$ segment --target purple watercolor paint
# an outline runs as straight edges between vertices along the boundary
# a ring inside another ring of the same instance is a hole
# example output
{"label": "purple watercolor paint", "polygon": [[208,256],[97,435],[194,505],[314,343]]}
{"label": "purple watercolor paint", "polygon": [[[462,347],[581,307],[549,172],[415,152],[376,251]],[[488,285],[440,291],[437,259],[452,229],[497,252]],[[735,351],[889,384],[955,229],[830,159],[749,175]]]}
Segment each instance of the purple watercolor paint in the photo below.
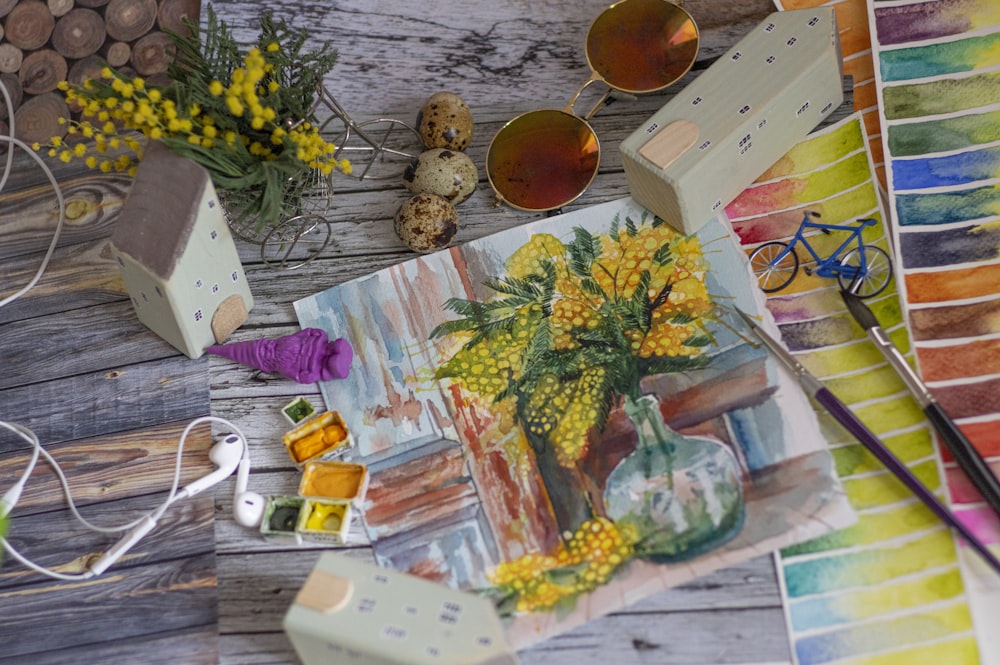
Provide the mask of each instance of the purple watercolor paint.
{"label": "purple watercolor paint", "polygon": [[886,7],[876,7],[875,12],[875,30],[879,43],[884,46],[945,37],[961,34],[973,29],[972,23],[967,13],[975,1],[965,0],[941,0],[934,2],[926,2],[909,5]]}

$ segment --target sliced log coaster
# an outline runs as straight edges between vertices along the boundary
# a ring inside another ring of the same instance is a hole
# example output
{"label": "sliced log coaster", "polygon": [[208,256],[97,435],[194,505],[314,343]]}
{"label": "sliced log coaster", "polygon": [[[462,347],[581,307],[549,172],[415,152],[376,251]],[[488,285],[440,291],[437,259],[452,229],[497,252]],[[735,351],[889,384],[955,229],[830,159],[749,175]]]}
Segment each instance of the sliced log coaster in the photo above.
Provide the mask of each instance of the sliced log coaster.
{"label": "sliced log coaster", "polygon": [[[59,81],[66,80],[76,84],[99,77],[102,67],[109,65],[127,76],[144,76],[152,83],[166,81],[166,72],[174,50],[167,32],[187,32],[186,19],[199,24],[201,13],[201,0],[0,0],[0,74],[7,74],[1,79],[11,94],[13,110],[0,104],[0,120],[6,120],[11,113],[38,96],[56,92]],[[20,139],[45,140],[65,134],[65,125],[52,124],[49,117],[53,107],[49,100],[30,105],[28,110],[15,115],[15,131]],[[78,118],[77,110],[71,109],[72,117]]]}

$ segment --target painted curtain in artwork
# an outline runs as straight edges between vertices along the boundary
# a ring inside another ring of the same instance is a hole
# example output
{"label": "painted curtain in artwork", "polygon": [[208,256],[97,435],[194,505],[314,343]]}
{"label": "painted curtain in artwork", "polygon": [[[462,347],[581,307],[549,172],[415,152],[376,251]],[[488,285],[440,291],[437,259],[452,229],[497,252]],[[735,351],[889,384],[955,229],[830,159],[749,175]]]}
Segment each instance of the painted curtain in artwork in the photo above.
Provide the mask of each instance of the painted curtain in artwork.
{"label": "painted curtain in artwork", "polygon": [[[960,555],[961,547],[948,529],[844,430],[824,415],[820,418],[848,496],[860,519],[855,526],[783,551],[778,558],[795,661],[802,665],[837,664],[943,663],[968,664],[996,662],[980,655],[991,653],[988,628],[993,622],[976,603],[971,591],[978,585],[976,554]],[[800,273],[788,288],[769,295],[767,303],[787,346],[893,450],[924,483],[943,496],[950,494],[951,464],[936,445],[933,430],[903,384],[847,312],[835,280]],[[866,232],[865,241],[890,250],[894,242],[878,195],[861,117],[855,115],[829,128],[815,133],[796,146],[728,207],[727,213],[748,253],[765,241],[790,239],[805,209],[820,212],[825,223],[850,224],[864,217],[880,221]],[[916,352],[904,314],[901,283],[897,279],[885,291],[867,302],[897,346],[912,359]]]}
{"label": "painted curtain in artwork", "polygon": [[740,332],[731,308],[761,314],[764,300],[751,283],[746,260],[728,227],[716,218],[695,236],[682,235],[627,198],[561,215],[420,258],[332,288],[294,303],[301,324],[350,339],[357,356],[348,379],[321,385],[328,407],[340,411],[358,442],[354,458],[368,464],[372,474],[363,517],[378,563],[458,587],[490,594],[507,623],[510,641],[519,648],[711,570],[819,535],[853,519],[820,434],[818,422],[799,387]]}

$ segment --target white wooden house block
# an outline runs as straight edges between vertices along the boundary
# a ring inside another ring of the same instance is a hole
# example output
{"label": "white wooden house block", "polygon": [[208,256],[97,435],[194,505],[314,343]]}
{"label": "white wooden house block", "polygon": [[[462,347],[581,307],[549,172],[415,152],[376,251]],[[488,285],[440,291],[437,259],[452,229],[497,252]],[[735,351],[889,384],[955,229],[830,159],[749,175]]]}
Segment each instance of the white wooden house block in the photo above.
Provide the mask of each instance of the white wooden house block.
{"label": "white wooden house block", "polygon": [[206,170],[192,160],[181,157],[158,143],[149,143],[111,237],[112,251],[139,320],[173,346],[191,358],[200,357],[208,346],[222,342],[247,319],[254,301],[214,187]]}
{"label": "white wooden house block", "polygon": [[620,151],[632,198],[687,234],[696,231],[770,167],[843,102],[843,65],[835,13],[831,6],[773,13],[621,143]]}
{"label": "white wooden house block", "polygon": [[283,627],[303,665],[516,665],[520,662],[507,644],[501,623],[489,599],[341,555],[328,552],[322,554],[284,618]]}

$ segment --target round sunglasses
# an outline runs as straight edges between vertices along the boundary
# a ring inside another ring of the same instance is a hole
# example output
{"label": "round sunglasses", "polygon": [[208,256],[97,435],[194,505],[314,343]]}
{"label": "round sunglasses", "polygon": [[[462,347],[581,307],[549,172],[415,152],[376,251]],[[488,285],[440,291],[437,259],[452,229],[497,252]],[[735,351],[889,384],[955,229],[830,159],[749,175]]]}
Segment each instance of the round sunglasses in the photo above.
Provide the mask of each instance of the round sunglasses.
{"label": "round sunglasses", "polygon": [[[696,59],[699,46],[699,33],[692,17],[679,5],[663,0],[622,0],[605,9],[591,25],[586,38],[586,55],[592,74],[574,94],[565,108],[535,110],[524,113],[507,122],[495,135],[487,150],[486,173],[498,201],[519,209],[537,212],[555,210],[571,202],[584,193],[598,172],[601,150],[599,141],[588,120],[605,104],[613,90],[631,94],[657,92],[675,83],[690,70]],[[596,82],[602,82],[609,88],[587,114],[581,117],[574,112],[577,101],[585,89]]]}

